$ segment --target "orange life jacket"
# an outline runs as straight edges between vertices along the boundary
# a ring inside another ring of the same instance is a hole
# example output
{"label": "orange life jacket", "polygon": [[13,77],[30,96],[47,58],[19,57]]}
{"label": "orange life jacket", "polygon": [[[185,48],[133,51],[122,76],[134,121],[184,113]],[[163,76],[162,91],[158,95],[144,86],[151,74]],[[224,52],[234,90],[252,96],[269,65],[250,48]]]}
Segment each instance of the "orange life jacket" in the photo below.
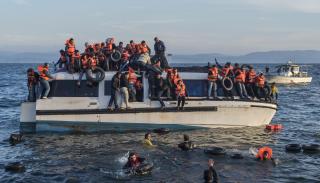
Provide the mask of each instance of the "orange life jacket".
{"label": "orange life jacket", "polygon": [[137,77],[137,76],[133,69],[129,68],[129,78],[128,79],[129,83],[136,83],[138,78]]}
{"label": "orange life jacket", "polygon": [[246,78],[248,83],[254,83],[255,82],[256,72],[252,69],[248,71],[246,75],[247,75]]}
{"label": "orange life jacket", "polygon": [[179,86],[179,84],[176,85],[176,94],[179,96],[186,96],[186,93],[185,86],[182,82]]}
{"label": "orange life jacket", "polygon": [[37,69],[38,69],[40,78],[41,78],[45,80],[49,80],[49,77],[44,73],[47,72],[48,72],[48,67],[45,67],[41,65],[39,65]]}
{"label": "orange life jacket", "polygon": [[237,69],[236,72],[237,73],[239,74],[235,77],[235,81],[238,82],[245,82],[245,75],[246,77],[245,71],[240,70],[242,69]]}
{"label": "orange life jacket", "polygon": [[256,77],[256,82],[258,86],[258,87],[263,88],[265,83],[265,77],[263,76],[258,75],[260,76]]}
{"label": "orange life jacket", "polygon": [[128,52],[129,51],[124,51],[121,56],[122,60],[128,60],[130,56]]}
{"label": "orange life jacket", "polygon": [[144,54],[149,52],[148,46],[146,45],[139,44],[138,47],[138,51],[140,54]]}
{"label": "orange life jacket", "polygon": [[214,67],[215,68],[211,68],[209,69],[208,78],[209,81],[216,81],[218,78],[218,68]]}
{"label": "orange life jacket", "polygon": [[265,146],[265,147],[260,148],[256,156],[256,158],[259,158],[260,160],[264,160],[264,153],[267,152],[268,152],[268,156],[265,158],[270,159],[272,158],[272,149],[269,147]]}
{"label": "orange life jacket", "polygon": [[70,40],[67,40],[66,42],[67,50],[66,50],[69,55],[73,55],[75,51],[75,44],[74,43],[72,44],[71,45]]}
{"label": "orange life jacket", "polygon": [[219,74],[223,77],[226,77],[229,73],[230,72],[230,68],[224,67],[222,70],[221,74]]}
{"label": "orange life jacket", "polygon": [[176,86],[178,82],[178,81],[182,79],[180,77],[177,73],[176,75],[172,74],[171,79],[172,77],[172,81]]}
{"label": "orange life jacket", "polygon": [[137,47],[138,46],[134,43],[132,43],[129,45],[129,49],[128,50],[130,55],[136,54],[137,50],[136,46]]}

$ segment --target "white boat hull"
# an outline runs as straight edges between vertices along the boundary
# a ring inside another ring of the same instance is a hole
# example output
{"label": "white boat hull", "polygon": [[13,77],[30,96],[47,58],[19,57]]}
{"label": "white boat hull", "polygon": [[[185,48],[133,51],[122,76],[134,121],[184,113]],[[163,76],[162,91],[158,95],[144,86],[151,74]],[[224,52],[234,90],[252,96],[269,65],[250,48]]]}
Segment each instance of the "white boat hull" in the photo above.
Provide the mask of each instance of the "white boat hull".
{"label": "white boat hull", "polygon": [[297,84],[310,83],[312,81],[312,77],[296,77],[282,76],[278,76],[266,75],[266,81],[267,79],[268,83],[272,83],[274,82],[278,84]]}
{"label": "white boat hull", "polygon": [[[140,110],[139,112],[135,111],[106,112],[105,110],[100,110],[96,113],[85,111],[58,111],[39,111],[36,115],[36,120],[34,126],[36,132],[79,132],[114,131],[148,130],[156,128],[165,127],[177,129],[209,128],[224,127],[255,126],[259,126],[269,124],[276,112],[277,105],[269,103],[254,102],[246,101],[209,101],[205,102],[193,101],[189,101],[184,111],[177,111],[174,107],[169,106],[167,110],[163,111],[155,107],[152,111],[146,111]],[[197,104],[200,108],[196,111],[192,105]],[[176,104],[171,104],[173,106]]]}

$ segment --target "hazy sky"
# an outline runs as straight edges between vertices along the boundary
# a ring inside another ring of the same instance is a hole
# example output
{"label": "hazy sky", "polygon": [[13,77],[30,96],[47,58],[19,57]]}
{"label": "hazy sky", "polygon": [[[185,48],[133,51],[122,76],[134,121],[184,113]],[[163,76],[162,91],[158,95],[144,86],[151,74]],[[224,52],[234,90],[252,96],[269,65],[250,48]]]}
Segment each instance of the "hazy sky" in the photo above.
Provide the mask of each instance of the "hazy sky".
{"label": "hazy sky", "polygon": [[55,51],[63,47],[65,40],[71,36],[75,38],[79,49],[82,50],[84,41],[102,41],[109,37],[115,37],[117,41],[127,42],[131,39],[138,41],[144,39],[153,47],[153,37],[157,36],[165,42],[170,52],[175,54],[198,53],[208,53],[243,54],[254,51],[309,49],[320,49],[320,0],[112,0],[0,0],[0,50],[36,51],[47,52]]}

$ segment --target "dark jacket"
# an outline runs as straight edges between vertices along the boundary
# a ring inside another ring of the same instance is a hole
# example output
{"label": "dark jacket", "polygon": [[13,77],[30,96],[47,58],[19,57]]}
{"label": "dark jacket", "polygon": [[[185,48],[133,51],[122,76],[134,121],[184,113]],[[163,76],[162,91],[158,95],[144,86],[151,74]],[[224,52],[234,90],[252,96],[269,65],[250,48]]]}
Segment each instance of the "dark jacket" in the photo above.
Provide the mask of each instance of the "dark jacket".
{"label": "dark jacket", "polygon": [[120,79],[115,75],[114,75],[111,81],[111,88],[114,90],[118,90],[120,87]]}
{"label": "dark jacket", "polygon": [[218,175],[216,171],[213,167],[208,168],[210,169],[204,171],[204,177],[205,183],[219,183],[219,179]]}
{"label": "dark jacket", "polygon": [[190,150],[194,148],[194,144],[190,141],[185,141],[182,143],[178,144],[178,146],[181,150],[186,151]]}
{"label": "dark jacket", "polygon": [[129,84],[128,80],[124,74],[122,76],[121,74],[120,81],[120,88],[125,87],[127,87],[128,89]]}
{"label": "dark jacket", "polygon": [[154,44],[154,49],[156,54],[161,54],[165,52],[166,48],[163,42],[163,41],[160,40]]}

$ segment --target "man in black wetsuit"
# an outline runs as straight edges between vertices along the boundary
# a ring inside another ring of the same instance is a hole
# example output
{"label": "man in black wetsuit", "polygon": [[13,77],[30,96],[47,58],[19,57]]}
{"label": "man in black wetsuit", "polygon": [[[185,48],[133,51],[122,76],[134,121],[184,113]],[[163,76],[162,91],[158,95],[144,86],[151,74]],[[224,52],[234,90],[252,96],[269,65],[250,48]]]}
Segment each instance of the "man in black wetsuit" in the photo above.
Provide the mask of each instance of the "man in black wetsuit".
{"label": "man in black wetsuit", "polygon": [[214,166],[214,161],[211,159],[209,159],[208,162],[209,167],[207,171],[206,169],[204,172],[204,177],[205,183],[219,183],[219,178],[217,173],[213,166]]}
{"label": "man in black wetsuit", "polygon": [[181,150],[186,151],[192,150],[195,146],[190,140],[188,135],[184,134],[183,136],[184,138],[184,142],[183,142],[179,144],[178,145],[178,146]]}
{"label": "man in black wetsuit", "polygon": [[161,64],[161,68],[165,69],[169,67],[168,62],[165,55],[166,48],[163,42],[164,41],[159,40],[159,38],[155,37],[154,39],[155,43],[154,45],[155,55],[159,60],[160,58]]}

